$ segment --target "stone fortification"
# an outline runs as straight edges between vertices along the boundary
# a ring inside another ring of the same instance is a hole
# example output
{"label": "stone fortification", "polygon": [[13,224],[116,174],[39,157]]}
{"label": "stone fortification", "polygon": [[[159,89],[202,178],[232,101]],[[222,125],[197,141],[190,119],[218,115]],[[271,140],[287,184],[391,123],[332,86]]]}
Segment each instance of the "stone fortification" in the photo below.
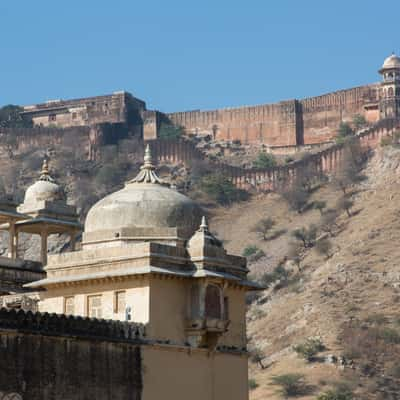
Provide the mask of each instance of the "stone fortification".
{"label": "stone fortification", "polygon": [[55,315],[0,309],[0,397],[35,400],[73,400],[95,398],[101,400],[139,400],[142,396],[142,374],[140,340],[143,334],[143,326],[136,324]]}
{"label": "stone fortification", "polygon": [[174,124],[182,126],[188,133],[212,135],[216,140],[239,140],[245,143],[263,143],[270,146],[284,146],[310,144],[323,142],[333,138],[341,121],[350,120],[357,114],[364,115],[368,122],[376,122],[379,117],[378,109],[377,84],[372,84],[300,100],[293,100],[272,104],[205,111],[199,110],[167,114]]}

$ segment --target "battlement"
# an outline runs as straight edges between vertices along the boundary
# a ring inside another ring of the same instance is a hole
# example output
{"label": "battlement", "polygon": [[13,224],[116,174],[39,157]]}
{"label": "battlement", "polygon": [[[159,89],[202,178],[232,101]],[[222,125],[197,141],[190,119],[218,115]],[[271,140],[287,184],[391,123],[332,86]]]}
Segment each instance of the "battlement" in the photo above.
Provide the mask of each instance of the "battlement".
{"label": "battlement", "polygon": [[137,323],[78,317],[59,314],[52,314],[19,310],[0,308],[0,330],[10,330],[27,333],[38,334],[43,334],[55,336],[74,337],[127,342],[138,342],[146,336],[145,329],[145,325]]}

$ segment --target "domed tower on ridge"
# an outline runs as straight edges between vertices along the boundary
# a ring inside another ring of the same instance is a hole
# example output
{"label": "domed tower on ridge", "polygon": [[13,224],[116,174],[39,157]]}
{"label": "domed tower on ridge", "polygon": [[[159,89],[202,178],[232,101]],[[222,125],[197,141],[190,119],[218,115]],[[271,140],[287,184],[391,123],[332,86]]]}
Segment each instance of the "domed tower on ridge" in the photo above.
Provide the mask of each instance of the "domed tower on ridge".
{"label": "domed tower on ridge", "polygon": [[386,58],[379,72],[382,75],[382,79],[379,100],[380,98],[379,110],[381,119],[390,118],[398,118],[400,115],[400,57],[399,57],[393,53],[393,54]]}

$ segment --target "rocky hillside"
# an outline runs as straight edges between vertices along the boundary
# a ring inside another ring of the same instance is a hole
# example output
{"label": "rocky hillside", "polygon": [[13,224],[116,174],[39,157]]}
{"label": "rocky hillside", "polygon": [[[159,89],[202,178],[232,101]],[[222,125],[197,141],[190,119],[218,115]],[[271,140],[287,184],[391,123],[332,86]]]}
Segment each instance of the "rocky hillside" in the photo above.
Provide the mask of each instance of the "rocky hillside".
{"label": "rocky hillside", "polygon": [[[250,399],[255,400],[284,398],[285,394],[304,399],[400,399],[400,271],[398,265],[400,230],[398,201],[400,197],[400,150],[389,146],[377,151],[364,170],[367,179],[347,190],[350,203],[349,216],[344,208],[339,211],[329,234],[321,228],[321,221],[329,208],[337,208],[343,193],[331,182],[313,193],[310,202],[327,201],[326,207],[320,211],[313,209],[299,213],[291,210],[279,195],[274,194],[257,197],[248,202],[215,212],[211,227],[224,239],[228,250],[240,253],[247,247],[258,248],[259,256],[250,265],[253,275],[269,287],[257,298],[249,298],[248,333],[252,355],[250,366]],[[296,241],[292,233],[296,228],[318,226],[316,237],[306,249],[302,249],[302,260],[286,261],[285,256],[290,255],[291,242]],[[253,229],[257,222],[268,217],[274,218],[275,224],[266,241]],[[324,247],[316,243],[329,243]]]}

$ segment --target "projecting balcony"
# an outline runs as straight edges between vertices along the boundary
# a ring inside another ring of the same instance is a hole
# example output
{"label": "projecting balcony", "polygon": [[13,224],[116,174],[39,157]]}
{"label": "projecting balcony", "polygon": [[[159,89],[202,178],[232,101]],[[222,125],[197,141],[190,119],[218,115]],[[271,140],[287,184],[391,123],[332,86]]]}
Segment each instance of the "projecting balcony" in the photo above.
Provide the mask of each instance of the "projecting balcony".
{"label": "projecting balcony", "polygon": [[223,333],[227,331],[231,320],[227,320],[216,318],[210,318],[206,317],[202,318],[191,319],[187,321],[187,326],[185,330],[193,334],[194,333],[200,334],[209,332],[216,333]]}

